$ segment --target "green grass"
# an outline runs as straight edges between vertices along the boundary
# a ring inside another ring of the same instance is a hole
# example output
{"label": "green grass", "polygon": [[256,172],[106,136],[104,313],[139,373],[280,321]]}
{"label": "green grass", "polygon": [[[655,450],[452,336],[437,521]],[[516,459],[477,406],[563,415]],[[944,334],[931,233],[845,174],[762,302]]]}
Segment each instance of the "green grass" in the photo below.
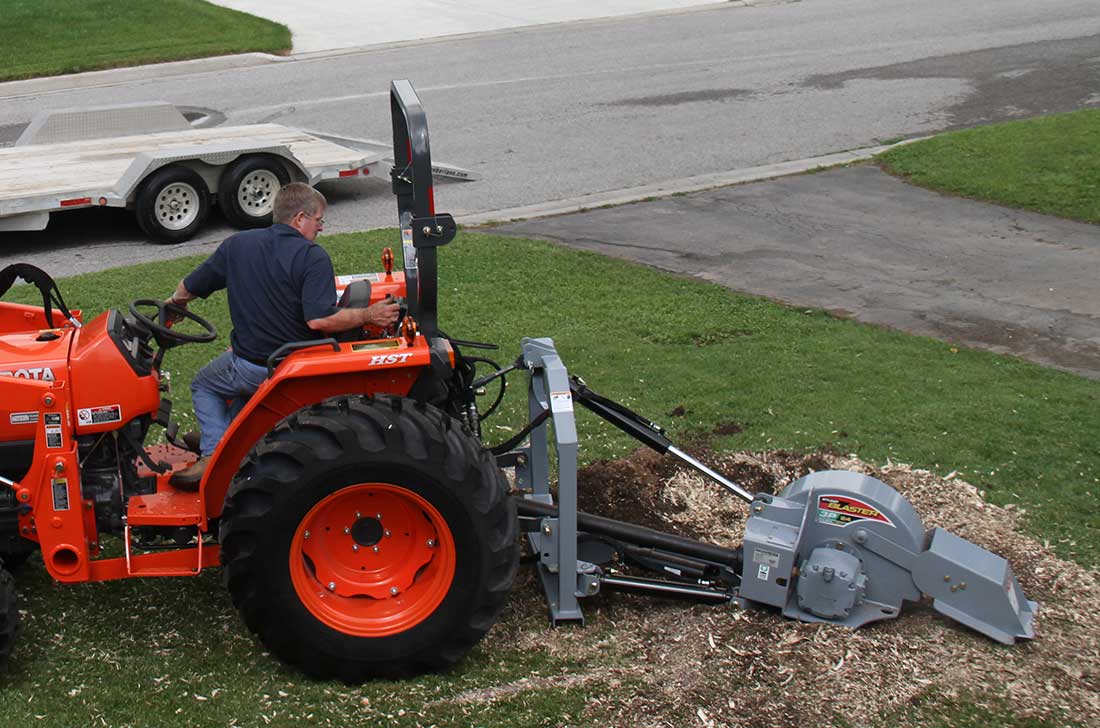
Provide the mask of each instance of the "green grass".
{"label": "green grass", "polygon": [[1094,223],[1100,223],[1100,166],[1095,162],[1100,156],[1100,110],[1085,110],[1021,121],[993,125],[940,135],[931,139],[896,148],[878,158],[887,170],[916,184],[949,193]]}
{"label": "green grass", "polygon": [[258,51],[278,53],[291,48],[290,32],[285,26],[200,0],[100,0],[89,2],[74,2],[67,0],[4,0],[0,26],[0,81],[236,53]]}
{"label": "green grass", "polygon": [[[1100,564],[1100,514],[1094,506],[1100,487],[1100,383],[1010,358],[834,318],[819,310],[789,308],[704,283],[658,273],[647,268],[537,242],[463,232],[457,243],[441,252],[441,327],[454,337],[500,343],[499,362],[514,360],[522,336],[552,336],[569,370],[585,377],[593,388],[666,425],[675,437],[711,433],[719,423],[737,422],[745,431],[733,436],[712,436],[723,449],[834,449],[878,463],[905,462],[943,474],[953,471],[986,491],[989,501],[1028,508],[1032,532],[1050,539],[1060,553],[1088,565]],[[164,297],[200,259],[191,258],[77,276],[61,283],[68,303],[91,314],[138,297]],[[230,327],[223,293],[191,306],[216,324],[223,336],[217,345],[191,345],[172,350],[165,360],[174,382],[172,397],[186,429],[190,424],[187,381],[226,342]],[[383,244],[397,245],[392,230],[324,238],[340,273],[378,269],[378,252]],[[594,416],[579,413],[582,460],[621,456],[637,445]],[[516,386],[503,413],[486,422],[485,440],[499,442],[520,425],[526,403]],[[37,294],[24,288],[19,296],[30,303]],[[680,405],[687,411],[684,417],[666,416]]]}
{"label": "green grass", "polygon": [[[1084,564],[1100,563],[1100,516],[1093,505],[1100,486],[1100,384],[1016,360],[832,318],[821,311],[790,308],[642,267],[532,241],[465,233],[441,252],[441,326],[454,337],[501,343],[500,362],[516,357],[521,336],[552,336],[569,370],[584,376],[591,386],[668,426],[675,438],[704,434],[725,449],[838,449],[874,462],[903,461],[944,473],[953,470],[985,489],[990,500],[1028,508],[1030,529]],[[199,577],[62,586],[53,584],[39,564],[30,564],[19,577],[27,623],[0,693],[0,712],[14,725],[326,725],[461,726],[597,725],[605,723],[595,694],[615,705],[629,700],[635,686],[603,677],[631,659],[615,646],[615,620],[594,615],[582,636],[613,646],[580,660],[562,660],[550,646],[569,632],[546,632],[547,648],[521,647],[513,637],[545,625],[544,609],[534,588],[521,590],[488,640],[450,673],[400,683],[378,682],[359,687],[310,682],[279,664],[248,636],[213,571]],[[59,282],[70,306],[84,308],[87,318],[138,297],[165,297],[199,257],[76,276]],[[1019,726],[1006,706],[929,696],[928,702],[882,719],[881,724],[979,725],[986,719]],[[178,413],[188,407],[186,382],[225,344],[229,326],[224,293],[191,305],[223,332],[218,344],[175,348],[166,357]],[[394,230],[324,238],[340,273],[375,270],[381,245],[400,247]],[[624,455],[636,446],[615,430],[583,412],[578,415],[583,460]],[[522,423],[523,388],[517,375],[505,411],[487,423],[485,439],[492,444],[507,438]],[[470,704],[452,699],[469,690],[501,688],[530,675],[551,678],[541,687]],[[746,429],[732,438],[713,435],[715,426],[733,421]],[[35,302],[37,291],[19,286],[6,299]],[[594,682],[570,685],[565,675],[594,675]],[[680,405],[687,411],[681,418],[667,415]]]}

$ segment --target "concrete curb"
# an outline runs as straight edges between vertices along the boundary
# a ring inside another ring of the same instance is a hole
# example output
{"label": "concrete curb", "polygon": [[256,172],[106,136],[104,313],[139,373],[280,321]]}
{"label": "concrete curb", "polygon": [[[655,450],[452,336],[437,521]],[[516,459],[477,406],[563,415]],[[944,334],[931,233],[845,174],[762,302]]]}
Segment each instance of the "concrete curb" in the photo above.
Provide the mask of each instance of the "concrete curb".
{"label": "concrete curb", "polygon": [[895,147],[918,140],[914,139],[893,144],[864,148],[805,159],[661,182],[655,184],[585,195],[574,198],[501,210],[457,215],[456,222],[468,226],[492,225],[522,219],[533,219],[580,212],[595,208],[628,204],[653,199],[793,175],[813,170],[864,161]]}
{"label": "concrete curb", "polygon": [[0,84],[0,99],[10,99],[83,89],[107,87],[131,82],[221,71],[237,68],[257,66],[291,59],[264,53],[254,52],[239,54],[111,69],[81,73],[4,82]]}

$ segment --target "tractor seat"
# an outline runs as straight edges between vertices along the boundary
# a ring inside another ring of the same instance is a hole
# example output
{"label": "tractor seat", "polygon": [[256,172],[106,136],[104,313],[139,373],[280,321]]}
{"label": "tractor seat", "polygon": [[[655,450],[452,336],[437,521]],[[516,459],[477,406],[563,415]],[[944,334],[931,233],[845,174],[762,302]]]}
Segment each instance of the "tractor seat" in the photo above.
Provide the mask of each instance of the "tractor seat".
{"label": "tractor seat", "polygon": [[[369,308],[371,296],[371,284],[369,280],[356,280],[347,285],[337,304],[337,308]],[[335,335],[336,340],[340,342],[350,342],[359,341],[365,339],[365,332],[360,328],[343,331]]]}

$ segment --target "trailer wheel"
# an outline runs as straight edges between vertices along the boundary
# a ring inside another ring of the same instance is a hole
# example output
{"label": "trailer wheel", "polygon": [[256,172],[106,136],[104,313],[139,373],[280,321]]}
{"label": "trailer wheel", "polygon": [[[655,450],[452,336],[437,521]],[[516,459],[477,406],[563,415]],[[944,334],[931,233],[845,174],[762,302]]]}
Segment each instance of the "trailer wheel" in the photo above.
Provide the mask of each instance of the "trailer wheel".
{"label": "trailer wheel", "polygon": [[236,227],[243,228],[263,227],[271,224],[274,198],[279,189],[291,180],[283,165],[271,157],[251,156],[238,161],[226,170],[219,183],[218,202],[227,220]]}
{"label": "trailer wheel", "polygon": [[189,168],[177,165],[172,165],[159,169],[145,180],[136,198],[136,217],[142,231],[159,243],[174,243],[186,241],[194,235],[205,221],[210,209],[210,195],[208,187],[200,176]]}
{"label": "trailer wheel", "polygon": [[0,666],[4,665],[10,656],[13,648],[20,622],[20,615],[18,610],[17,595],[14,578],[7,569],[0,567]]}
{"label": "trailer wheel", "polygon": [[336,678],[352,683],[372,677],[400,677],[441,669],[458,661],[491,628],[504,604],[518,566],[517,515],[499,468],[470,431],[432,406],[394,397],[346,396],[306,408],[280,423],[249,455],[228,492],[219,530],[225,583],[246,624],[275,655],[316,678]]}

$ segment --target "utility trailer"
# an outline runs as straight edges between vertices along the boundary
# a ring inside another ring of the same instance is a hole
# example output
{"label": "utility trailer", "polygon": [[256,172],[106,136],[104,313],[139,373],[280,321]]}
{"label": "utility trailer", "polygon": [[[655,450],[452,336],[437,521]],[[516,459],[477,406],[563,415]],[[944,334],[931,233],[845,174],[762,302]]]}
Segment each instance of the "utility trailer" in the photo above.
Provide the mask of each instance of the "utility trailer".
{"label": "utility trailer", "polygon": [[166,102],[40,112],[11,148],[0,149],[0,231],[44,230],[52,213],[91,207],[122,207],[133,211],[143,232],[158,243],[175,243],[190,239],[201,229],[215,199],[227,220],[239,229],[270,225],[274,193],[291,180],[310,183],[375,176],[389,171],[386,153],[350,147],[312,133],[272,123],[195,129],[176,107]]}

